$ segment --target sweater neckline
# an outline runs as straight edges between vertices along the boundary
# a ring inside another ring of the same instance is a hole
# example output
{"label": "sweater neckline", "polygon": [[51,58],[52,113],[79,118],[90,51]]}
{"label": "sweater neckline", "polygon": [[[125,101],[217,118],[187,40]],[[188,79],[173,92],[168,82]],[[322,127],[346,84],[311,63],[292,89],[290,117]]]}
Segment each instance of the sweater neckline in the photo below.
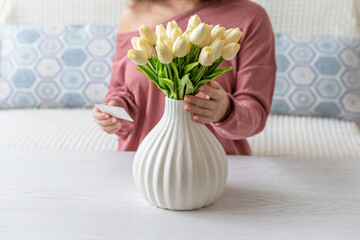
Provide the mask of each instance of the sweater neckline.
{"label": "sweater neckline", "polygon": [[[213,1],[214,0],[206,2],[201,2],[199,3],[194,7],[177,15],[166,20],[159,24],[163,24],[166,28],[166,24],[170,21],[174,20],[177,22],[181,20],[185,17],[193,14],[203,8],[209,6]],[[133,31],[129,32],[117,34],[116,34],[118,38],[122,37],[131,36],[139,33],[137,32],[139,31]],[[154,28],[153,28],[154,30],[156,29]]]}

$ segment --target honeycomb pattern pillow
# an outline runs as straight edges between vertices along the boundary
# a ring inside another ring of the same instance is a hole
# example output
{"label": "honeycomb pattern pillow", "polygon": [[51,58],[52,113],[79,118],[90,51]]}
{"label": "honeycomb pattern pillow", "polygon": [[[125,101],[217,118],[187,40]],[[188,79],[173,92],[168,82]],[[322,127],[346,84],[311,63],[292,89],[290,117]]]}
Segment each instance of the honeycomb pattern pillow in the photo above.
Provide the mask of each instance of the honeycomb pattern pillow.
{"label": "honeycomb pattern pillow", "polygon": [[110,80],[111,62],[113,57],[116,34],[116,25],[73,25],[59,26],[4,25],[2,37],[0,93],[0,107],[4,108],[47,107],[90,107],[95,103],[102,102],[107,92],[107,86]]}
{"label": "honeycomb pattern pillow", "polygon": [[348,36],[344,37],[326,36],[319,36],[299,37],[287,35],[276,35],[276,59],[278,68],[277,73],[276,84],[271,113],[282,114],[292,114],[307,115],[340,118],[360,121],[360,36]]}

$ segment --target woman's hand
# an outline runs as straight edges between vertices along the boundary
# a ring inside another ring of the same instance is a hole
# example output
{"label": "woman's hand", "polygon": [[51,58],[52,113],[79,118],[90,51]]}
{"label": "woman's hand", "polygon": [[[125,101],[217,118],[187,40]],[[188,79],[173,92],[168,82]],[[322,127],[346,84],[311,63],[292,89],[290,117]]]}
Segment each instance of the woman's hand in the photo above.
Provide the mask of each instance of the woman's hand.
{"label": "woman's hand", "polygon": [[194,120],[199,123],[205,124],[220,121],[225,116],[229,104],[229,100],[227,94],[224,90],[216,81],[211,81],[206,84],[199,87],[199,90],[206,95],[208,95],[206,99],[195,96],[187,95],[184,99],[187,104],[185,106],[185,110],[194,114]]}
{"label": "woman's hand", "polygon": [[[94,107],[92,111],[93,116],[94,118],[94,122],[98,124],[102,130],[108,133],[108,134],[112,134],[118,132],[121,128],[121,120],[106,113],[101,112],[98,108]],[[117,106],[118,106],[117,102],[115,100],[111,100],[111,101],[107,103],[103,103],[104,105]]]}

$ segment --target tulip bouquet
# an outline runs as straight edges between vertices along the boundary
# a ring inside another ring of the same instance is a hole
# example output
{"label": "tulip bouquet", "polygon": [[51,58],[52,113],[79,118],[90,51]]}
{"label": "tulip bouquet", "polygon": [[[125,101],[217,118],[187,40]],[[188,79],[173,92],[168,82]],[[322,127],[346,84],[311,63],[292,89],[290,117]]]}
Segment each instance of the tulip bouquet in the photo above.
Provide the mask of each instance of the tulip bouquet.
{"label": "tulip bouquet", "polygon": [[238,41],[240,40],[242,33],[238,28],[225,30],[225,28],[219,25],[214,26],[203,23],[198,15],[190,17],[186,31],[184,32],[178,27],[177,22],[173,20],[168,23],[166,28],[161,24],[157,25],[155,31],[146,25],[142,25],[139,30],[140,36],[132,38],[131,42],[134,49],[128,50],[128,56],[137,66],[137,70],[141,71],[165,93],[169,98],[177,100],[182,100],[185,95],[195,95],[199,92],[198,87],[210,81],[232,69],[235,66],[218,68],[221,63],[225,60],[230,60],[235,57],[240,48]]}

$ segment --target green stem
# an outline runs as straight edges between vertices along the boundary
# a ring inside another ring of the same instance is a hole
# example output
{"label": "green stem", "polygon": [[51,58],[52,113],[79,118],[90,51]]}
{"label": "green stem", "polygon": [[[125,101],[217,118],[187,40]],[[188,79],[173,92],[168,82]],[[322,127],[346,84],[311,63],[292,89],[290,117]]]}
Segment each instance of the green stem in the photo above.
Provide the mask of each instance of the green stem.
{"label": "green stem", "polygon": [[156,47],[157,46],[153,45],[154,50],[156,55],[157,55]]}
{"label": "green stem", "polygon": [[173,99],[177,100],[178,98],[178,93],[177,88],[178,90],[177,82],[174,78],[170,64],[166,64],[168,71],[169,75],[169,79],[174,82],[174,90],[175,98]]}

